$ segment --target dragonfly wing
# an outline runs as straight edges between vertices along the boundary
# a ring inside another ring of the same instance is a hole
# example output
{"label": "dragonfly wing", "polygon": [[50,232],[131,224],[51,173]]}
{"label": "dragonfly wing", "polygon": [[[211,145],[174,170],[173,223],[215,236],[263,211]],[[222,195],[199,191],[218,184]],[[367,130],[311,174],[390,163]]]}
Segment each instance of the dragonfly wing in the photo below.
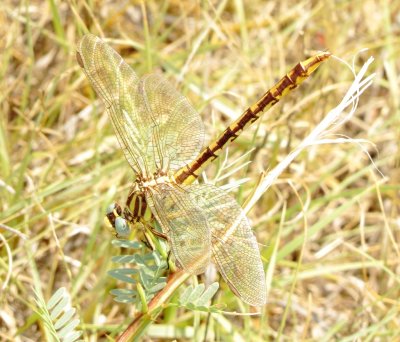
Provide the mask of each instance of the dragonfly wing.
{"label": "dragonfly wing", "polygon": [[147,75],[140,79],[118,53],[96,36],[89,34],[84,36],[78,44],[77,53],[77,59],[79,64],[84,70],[96,92],[103,100],[107,108],[121,147],[130,165],[136,172],[145,176],[150,176],[160,168],[176,170],[193,160],[199,152],[203,142],[204,130],[200,117],[186,98],[177,92],[161,75],[153,74]]}
{"label": "dragonfly wing", "polygon": [[202,121],[199,115],[188,100],[182,95],[160,74],[150,74],[143,76],[140,80],[135,105],[141,113],[145,113],[150,126],[149,139],[149,143],[147,147],[148,165],[152,161],[161,168],[167,169],[173,171],[177,170],[194,160],[202,147],[204,135],[204,129]]}
{"label": "dragonfly wing", "polygon": [[109,114],[118,139],[125,156],[132,168],[138,173],[144,168],[145,160],[142,158],[145,150],[145,142],[142,129],[138,123],[142,121],[140,117],[133,107],[133,96],[136,92],[139,80],[136,74],[113,49],[96,36],[89,34],[84,36],[78,44],[77,51],[77,59],[79,64],[83,69],[93,87],[98,95],[104,102]]}
{"label": "dragonfly wing", "polygon": [[201,184],[197,185],[193,185],[190,193],[198,195],[194,200],[198,203],[206,217],[211,228],[212,258],[223,277],[233,292],[245,302],[254,306],[260,306],[265,304],[266,300],[266,287],[263,266],[257,242],[245,213],[235,200],[223,190],[210,184]]}
{"label": "dragonfly wing", "polygon": [[162,228],[164,233],[169,237],[172,251],[180,267],[193,274],[198,274],[203,273],[210,261],[211,253],[211,238],[210,231],[207,220],[202,211],[192,199],[189,192],[182,188],[165,184],[159,184],[150,191],[146,192],[146,200],[152,212]]}

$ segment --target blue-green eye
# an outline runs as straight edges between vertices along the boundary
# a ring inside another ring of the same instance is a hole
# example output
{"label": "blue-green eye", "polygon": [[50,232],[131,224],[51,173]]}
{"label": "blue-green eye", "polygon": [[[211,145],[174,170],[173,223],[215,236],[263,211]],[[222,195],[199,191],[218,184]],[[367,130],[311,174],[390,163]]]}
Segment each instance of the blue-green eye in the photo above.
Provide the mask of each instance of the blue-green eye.
{"label": "blue-green eye", "polygon": [[130,230],[128,222],[124,218],[120,217],[117,217],[115,220],[115,228],[117,235],[117,236],[124,237],[128,236],[130,234]]}
{"label": "blue-green eye", "polygon": [[114,210],[116,208],[116,204],[115,203],[111,203],[107,208],[106,210],[106,214],[111,214]]}

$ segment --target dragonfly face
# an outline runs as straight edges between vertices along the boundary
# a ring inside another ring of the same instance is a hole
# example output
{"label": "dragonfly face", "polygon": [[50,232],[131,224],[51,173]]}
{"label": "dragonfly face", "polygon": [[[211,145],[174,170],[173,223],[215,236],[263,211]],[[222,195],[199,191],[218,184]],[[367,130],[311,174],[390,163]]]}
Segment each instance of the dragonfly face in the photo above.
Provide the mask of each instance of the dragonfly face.
{"label": "dragonfly face", "polygon": [[122,210],[119,204],[117,203],[114,203],[110,204],[106,211],[106,217],[108,222],[107,222],[114,230],[118,238],[119,237],[125,237],[129,236],[130,232],[130,228],[128,220],[124,217],[120,216],[122,215]]}
{"label": "dragonfly face", "polygon": [[155,74],[146,75],[139,79],[134,72],[115,51],[100,39],[92,35],[85,35],[78,44],[77,59],[93,87],[106,106],[120,145],[129,164],[136,175],[137,181],[127,200],[128,210],[123,211],[117,204],[110,207],[107,213],[108,220],[115,228],[118,235],[127,234],[129,223],[140,219],[149,208],[153,216],[159,223],[170,244],[172,252],[179,266],[193,274],[203,273],[210,262],[215,263],[219,271],[234,293],[247,303],[257,306],[265,304],[266,298],[266,289],[263,267],[257,243],[245,214],[236,201],[220,188],[210,184],[177,184],[173,176],[178,170],[185,168],[185,173],[190,175],[191,170],[186,166],[194,162],[202,147],[204,132],[203,124],[199,116],[187,99],[175,90],[161,75]]}
{"label": "dragonfly face", "polygon": [[133,226],[139,222],[146,224],[151,220],[151,212],[149,213],[149,208],[146,201],[146,192],[151,192],[154,187],[164,183],[172,184],[176,183],[173,176],[167,176],[164,171],[161,170],[149,178],[137,177],[133,187],[132,187],[128,196],[124,210],[121,207],[118,203],[113,203],[108,207],[106,212],[107,224],[112,227],[118,237],[125,237],[129,235],[131,225]]}

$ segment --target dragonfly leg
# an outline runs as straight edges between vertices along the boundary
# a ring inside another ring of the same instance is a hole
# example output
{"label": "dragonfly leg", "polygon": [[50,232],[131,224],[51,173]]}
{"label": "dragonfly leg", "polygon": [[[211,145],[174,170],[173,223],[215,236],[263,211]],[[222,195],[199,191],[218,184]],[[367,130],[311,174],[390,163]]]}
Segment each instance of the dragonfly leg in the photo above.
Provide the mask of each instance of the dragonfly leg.
{"label": "dragonfly leg", "polygon": [[151,226],[148,222],[144,221],[144,223],[142,220],[142,223],[145,227],[145,229],[149,230],[152,234],[164,240],[169,242],[169,239],[167,235],[157,230]]}
{"label": "dragonfly leg", "polygon": [[169,250],[167,254],[167,260],[166,258],[167,262],[167,269],[169,272],[170,268],[170,263],[171,259],[170,261],[171,254],[171,250]]}
{"label": "dragonfly leg", "polygon": [[149,249],[153,251],[155,250],[155,247],[151,240],[151,239],[145,231],[144,234],[144,239],[141,239],[141,242]]}
{"label": "dragonfly leg", "polygon": [[135,219],[132,213],[128,207],[125,207],[123,213],[123,217],[129,222],[133,224],[136,223],[135,220]]}
{"label": "dragonfly leg", "polygon": [[151,227],[147,227],[154,235],[158,237],[163,239],[164,240],[169,241],[169,239],[167,235],[158,231],[155,229]]}

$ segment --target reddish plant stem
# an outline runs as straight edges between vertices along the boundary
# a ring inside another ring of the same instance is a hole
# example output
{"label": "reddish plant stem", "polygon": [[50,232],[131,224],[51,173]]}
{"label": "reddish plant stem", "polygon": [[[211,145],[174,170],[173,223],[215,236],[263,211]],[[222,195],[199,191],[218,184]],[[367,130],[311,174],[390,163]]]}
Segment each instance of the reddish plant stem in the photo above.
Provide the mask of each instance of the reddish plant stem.
{"label": "reddish plant stem", "polygon": [[116,340],[117,342],[135,341],[139,338],[144,331],[148,325],[152,323],[161,311],[162,307],[169,299],[175,291],[175,290],[191,275],[183,270],[178,270],[180,271],[174,273],[169,279],[166,286],[148,303],[148,312],[140,312],[137,314],[132,322],[126,329]]}

